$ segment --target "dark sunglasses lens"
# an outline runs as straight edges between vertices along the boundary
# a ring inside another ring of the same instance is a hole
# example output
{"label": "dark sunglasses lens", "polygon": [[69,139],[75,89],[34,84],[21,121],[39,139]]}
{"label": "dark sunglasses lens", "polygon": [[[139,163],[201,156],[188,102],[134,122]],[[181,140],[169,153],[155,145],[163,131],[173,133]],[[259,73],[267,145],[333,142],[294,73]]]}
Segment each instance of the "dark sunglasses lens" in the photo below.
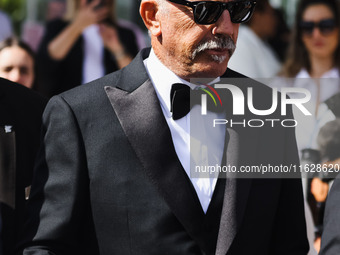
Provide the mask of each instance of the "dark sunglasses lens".
{"label": "dark sunglasses lens", "polygon": [[[219,2],[208,1],[206,2],[202,2],[198,3],[195,9],[195,21],[199,24],[211,24],[215,23],[219,19],[221,15],[224,10],[223,5]],[[255,3],[254,1],[241,1],[237,2],[230,2],[228,8],[231,18],[232,23],[242,23],[248,21],[251,17],[254,9]]]}
{"label": "dark sunglasses lens", "polygon": [[321,34],[326,35],[332,33],[336,27],[336,23],[335,20],[331,19],[324,19],[326,20],[322,20],[318,23],[310,22],[305,21],[301,22],[300,27],[303,33],[307,35],[311,35],[313,32],[315,27],[318,27],[321,33]]}
{"label": "dark sunglasses lens", "polygon": [[230,6],[229,13],[230,11],[231,21],[234,23],[242,23],[248,21],[251,17],[254,9],[254,5],[256,5],[251,1],[241,1],[239,2],[230,2],[231,8]]}
{"label": "dark sunglasses lens", "polygon": [[328,20],[324,20],[320,21],[319,26],[321,33],[326,34],[333,32],[334,28],[335,30],[336,25],[334,20],[330,19]]}
{"label": "dark sunglasses lens", "polygon": [[197,4],[194,15],[195,15],[195,21],[199,24],[210,24],[215,23],[221,14],[221,5],[215,2],[202,2]]}
{"label": "dark sunglasses lens", "polygon": [[314,27],[314,23],[312,22],[301,22],[300,27],[303,33],[307,34],[309,35],[313,33]]}

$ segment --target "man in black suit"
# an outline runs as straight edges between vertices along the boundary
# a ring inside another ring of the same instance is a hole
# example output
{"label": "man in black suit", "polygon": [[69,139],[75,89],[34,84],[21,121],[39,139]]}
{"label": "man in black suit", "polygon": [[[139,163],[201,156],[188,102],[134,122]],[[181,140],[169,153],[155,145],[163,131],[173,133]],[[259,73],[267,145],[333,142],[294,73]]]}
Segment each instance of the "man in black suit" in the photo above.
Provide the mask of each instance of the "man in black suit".
{"label": "man in black suit", "polygon": [[[19,246],[23,254],[180,254],[272,254],[307,254],[308,248],[305,228],[301,179],[243,179],[231,178],[214,180],[190,177],[190,134],[187,123],[190,115],[182,112],[183,108],[171,103],[170,94],[177,94],[171,84],[181,82],[196,87],[188,81],[192,78],[245,77],[227,68],[228,61],[235,47],[239,25],[250,17],[254,7],[254,1],[221,2],[215,1],[198,3],[181,0],[142,0],[140,10],[141,15],[151,35],[152,49],[142,50],[129,66],[105,77],[52,98],[45,111],[43,123],[44,144],[39,156],[30,199],[27,227]],[[228,127],[210,135],[209,140],[216,143],[216,154],[220,161],[236,166],[241,164],[299,164],[293,128],[234,128]],[[258,83],[262,104],[271,103],[271,89]],[[282,119],[279,108],[270,117],[274,119]],[[244,93],[247,89],[247,84],[238,82],[238,86]],[[290,109],[287,117],[292,118]]]}
{"label": "man in black suit", "polygon": [[[340,190],[340,180],[339,175],[334,181],[327,199],[323,224],[324,224],[323,232],[321,240],[321,246],[320,255],[335,255],[340,253],[340,242],[339,238],[340,234],[339,229],[340,229],[339,220],[339,210],[340,204],[339,206]],[[333,164],[338,168],[340,161],[338,158]]]}
{"label": "man in black suit", "polygon": [[34,162],[39,144],[42,113],[47,102],[47,100],[31,90],[23,86],[4,79],[0,78],[0,204],[1,208],[0,213],[0,220],[2,224],[0,243],[3,245],[3,254],[10,254],[14,249],[17,235],[22,223],[26,197],[32,180]]}

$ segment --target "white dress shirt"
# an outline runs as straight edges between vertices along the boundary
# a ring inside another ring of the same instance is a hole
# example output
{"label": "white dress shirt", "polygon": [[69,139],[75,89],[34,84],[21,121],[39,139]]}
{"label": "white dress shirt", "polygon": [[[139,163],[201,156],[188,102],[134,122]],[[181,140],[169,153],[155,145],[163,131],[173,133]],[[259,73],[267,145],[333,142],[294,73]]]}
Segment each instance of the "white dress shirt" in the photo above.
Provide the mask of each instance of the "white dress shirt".
{"label": "white dress shirt", "polygon": [[[296,129],[296,137],[299,150],[307,148],[318,149],[317,140],[317,136],[322,126],[328,122],[334,120],[335,116],[331,110],[329,110],[327,105],[323,102],[340,91],[339,72],[337,68],[334,68],[327,72],[319,79],[313,80],[305,69],[302,69],[297,75],[293,86],[295,87],[307,89],[311,94],[311,100],[307,103],[303,105],[311,112],[312,116],[304,116],[298,108],[294,107],[293,108],[294,117],[298,122]],[[317,98],[318,91],[319,89],[320,96],[319,101]],[[316,107],[318,104],[318,109],[316,113]],[[317,82],[321,83],[318,86]]]}
{"label": "white dress shirt", "polygon": [[[332,96],[340,92],[339,78],[340,77],[338,68],[334,68],[323,74],[321,78],[313,80],[306,69],[302,69],[296,76],[293,86],[296,87],[308,89],[311,94],[311,100],[305,105],[312,114],[312,116],[306,117],[295,106],[293,109],[294,116],[298,123],[296,130],[296,138],[301,157],[301,150],[308,148],[318,149],[317,138],[319,131],[326,123],[335,119],[335,115],[333,113],[324,102],[325,101]],[[314,228],[315,228],[313,220],[310,214],[310,209],[308,204],[306,201],[308,184],[306,179],[302,179],[304,195],[305,197],[305,212],[307,232],[310,249],[308,255],[318,254],[313,245],[315,237],[314,232]],[[317,113],[315,113],[316,105],[318,105]],[[319,99],[316,98],[319,91]],[[317,84],[318,81],[321,84]]]}
{"label": "white dress shirt", "polygon": [[[190,116],[194,114],[200,115],[200,106],[194,106],[188,115],[178,120],[173,120],[172,117],[170,101],[170,93],[172,84],[177,83],[185,84],[191,87],[192,89],[197,88],[197,85],[192,84],[180,78],[169,69],[158,59],[152,49],[149,56],[144,62],[145,66],[156,92],[161,105],[161,108],[170,130],[176,153],[183,167],[190,179],[195,189],[203,210],[206,213],[214,191],[217,180],[215,175],[211,178],[192,178],[190,174],[190,164],[205,165],[207,164],[212,165],[221,164],[224,146],[225,126],[214,128],[214,132],[206,131],[201,133],[200,138],[194,137],[190,137]],[[207,116],[211,119],[218,118],[223,118],[223,113],[213,113],[209,112]],[[204,121],[200,124],[203,129],[211,129],[211,127],[207,127],[207,121]],[[192,149],[195,145],[195,152],[199,151],[202,154],[197,153],[193,154],[190,149],[190,142]],[[212,82],[219,81],[219,77]]]}
{"label": "white dress shirt", "polygon": [[84,48],[83,71],[83,75],[82,84],[84,84],[94,80],[102,77],[105,75],[104,60],[104,44],[99,32],[99,27],[96,23],[86,28],[82,33],[84,41]]}

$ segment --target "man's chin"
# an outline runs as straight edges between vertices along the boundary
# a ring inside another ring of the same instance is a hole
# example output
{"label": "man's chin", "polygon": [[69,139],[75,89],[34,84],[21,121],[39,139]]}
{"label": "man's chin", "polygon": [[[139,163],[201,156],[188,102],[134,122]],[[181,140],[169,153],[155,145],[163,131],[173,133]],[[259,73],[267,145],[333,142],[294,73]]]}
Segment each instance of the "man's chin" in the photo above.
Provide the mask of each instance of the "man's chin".
{"label": "man's chin", "polygon": [[190,76],[198,78],[215,78],[220,76],[224,74],[227,69],[227,67],[229,60],[229,54],[198,54],[194,60],[190,69],[191,74]]}
{"label": "man's chin", "polygon": [[211,55],[209,56],[210,60],[206,65],[209,66],[210,72],[213,73],[214,77],[220,76],[225,73],[226,70],[228,65],[229,59],[229,55]]}
{"label": "man's chin", "polygon": [[211,57],[213,60],[214,61],[218,63],[219,64],[223,64],[223,61],[224,63],[227,59],[227,56],[223,55],[211,55]]}
{"label": "man's chin", "polygon": [[202,78],[214,78],[219,77],[225,73],[227,69],[228,60],[226,58],[225,60],[220,63],[220,62],[213,60],[212,60],[208,63],[203,63],[197,66],[196,71],[197,77]]}

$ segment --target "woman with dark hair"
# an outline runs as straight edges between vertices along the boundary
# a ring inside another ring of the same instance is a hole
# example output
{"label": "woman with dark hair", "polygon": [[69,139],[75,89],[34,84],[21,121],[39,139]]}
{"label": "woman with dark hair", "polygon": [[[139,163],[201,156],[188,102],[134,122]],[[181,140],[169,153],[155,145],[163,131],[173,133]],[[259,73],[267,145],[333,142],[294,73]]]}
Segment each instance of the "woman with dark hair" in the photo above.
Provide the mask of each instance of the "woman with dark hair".
{"label": "woman with dark hair", "polygon": [[33,88],[35,84],[35,55],[31,48],[25,43],[21,41],[14,38],[8,38],[0,43],[0,77],[16,82],[25,86],[29,88]]}
{"label": "woman with dark hair", "polygon": [[299,4],[294,27],[292,39],[285,64],[282,73],[285,77],[299,77],[303,71],[307,73],[303,75],[315,78],[320,78],[330,72],[333,72],[333,76],[339,77],[340,61],[340,48],[339,43],[340,35],[339,30],[340,26],[339,11],[338,5],[336,0],[302,0]]}
{"label": "woman with dark hair", "polygon": [[307,118],[299,110],[294,112],[295,117],[300,120],[296,129],[298,146],[300,150],[308,148],[317,149],[316,136],[320,127],[335,117],[324,102],[331,97],[340,91],[340,84],[338,80],[340,77],[340,47],[339,43],[340,39],[340,14],[337,0],[301,0],[299,4],[291,42],[286,60],[280,76],[296,79],[291,80],[289,85],[295,87],[307,89],[311,93],[311,98],[305,106],[313,116]]}
{"label": "woman with dark hair", "polygon": [[66,15],[61,19],[57,19],[53,20],[47,24],[46,31],[38,51],[39,76],[43,85],[40,89],[42,93],[50,97],[81,84],[87,83],[104,75],[122,68],[127,65],[138,52],[138,47],[135,36],[132,30],[124,28],[118,24],[115,14],[115,0],[67,0]]}

